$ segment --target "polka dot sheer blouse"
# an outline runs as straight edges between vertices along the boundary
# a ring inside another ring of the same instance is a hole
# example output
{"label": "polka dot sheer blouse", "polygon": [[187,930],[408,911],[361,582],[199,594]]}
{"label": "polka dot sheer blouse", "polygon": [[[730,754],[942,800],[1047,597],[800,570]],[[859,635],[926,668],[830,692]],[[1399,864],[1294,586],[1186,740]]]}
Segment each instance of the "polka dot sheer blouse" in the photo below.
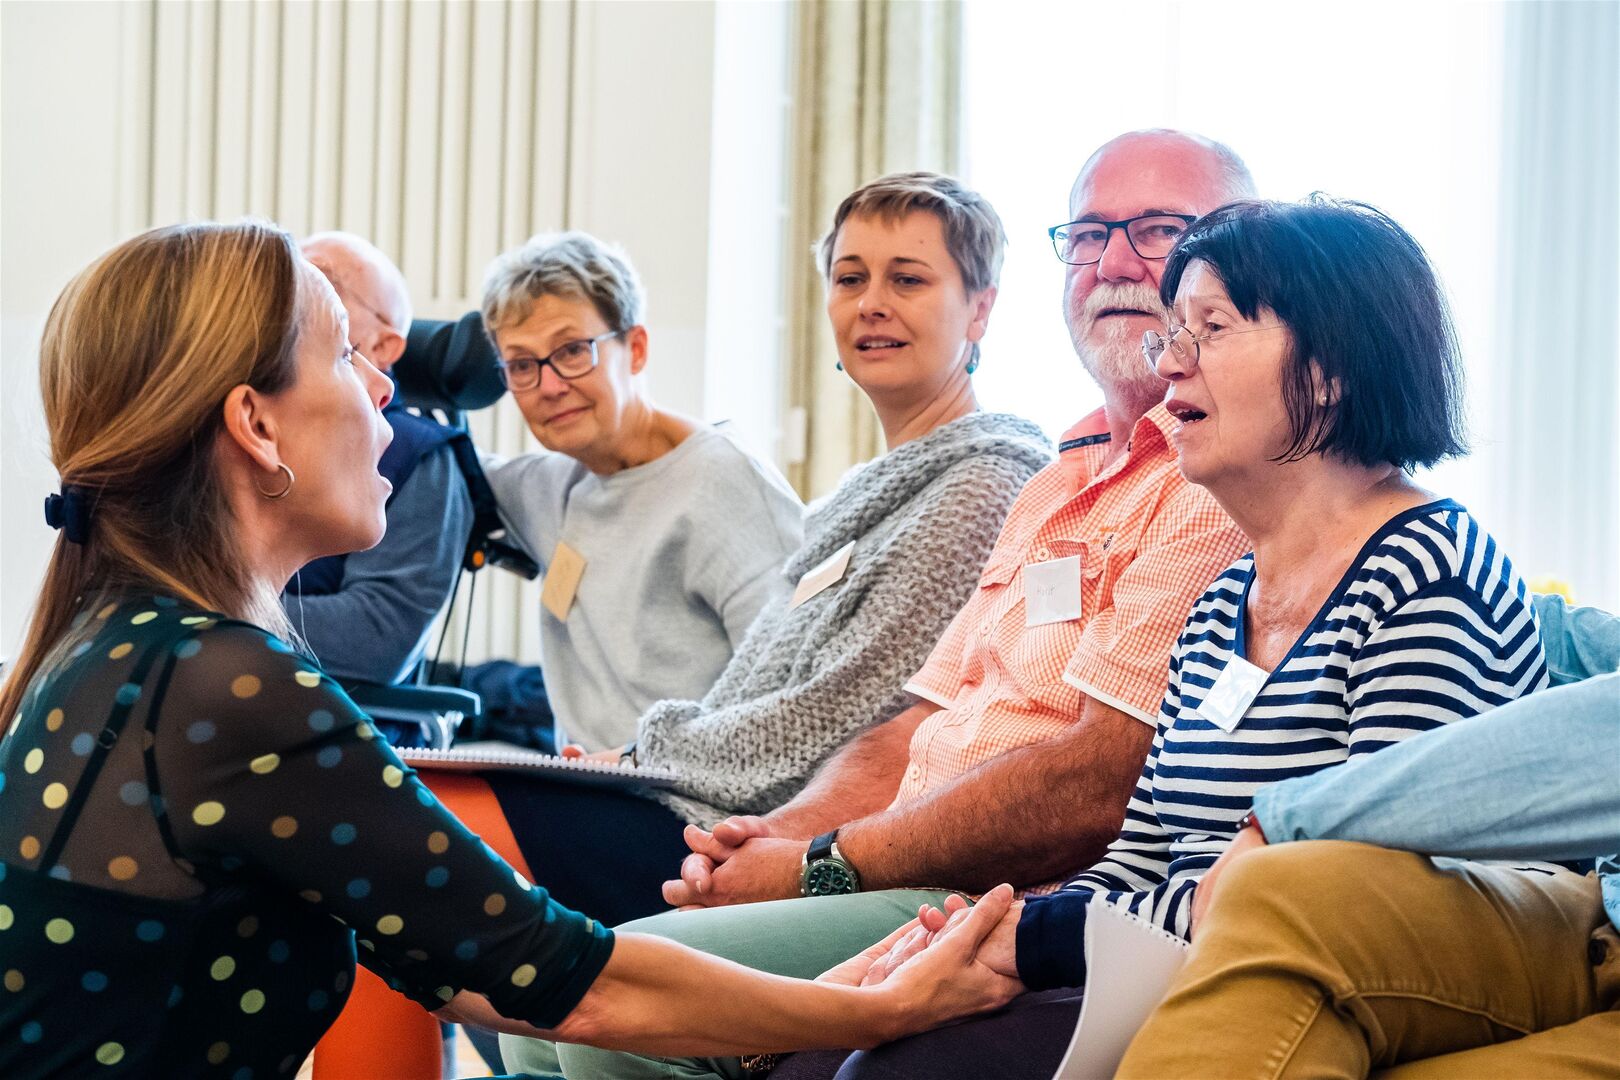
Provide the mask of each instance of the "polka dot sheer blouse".
{"label": "polka dot sheer blouse", "polygon": [[356,958],[430,1009],[464,988],[485,994],[504,1015],[552,1027],[574,1008],[613,948],[610,930],[552,901],[455,820],[400,761],[341,689],[283,642],[253,626],[150,595],[106,604],[82,614],[63,649],[41,670],[0,746],[0,1076],[213,1076],[244,1080],[291,1075],[336,1016],[350,988]]}

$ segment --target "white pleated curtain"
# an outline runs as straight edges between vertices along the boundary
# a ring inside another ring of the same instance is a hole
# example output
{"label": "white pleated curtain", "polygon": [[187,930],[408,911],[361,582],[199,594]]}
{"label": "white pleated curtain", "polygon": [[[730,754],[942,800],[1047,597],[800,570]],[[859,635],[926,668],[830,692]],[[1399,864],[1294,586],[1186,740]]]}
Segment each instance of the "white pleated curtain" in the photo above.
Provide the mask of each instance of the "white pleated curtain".
{"label": "white pleated curtain", "polygon": [[1616,320],[1620,307],[1620,66],[1620,3],[1606,2],[1511,3],[1505,9],[1499,290],[1492,393],[1478,456],[1489,480],[1487,522],[1500,541],[1533,572],[1563,580],[1578,601],[1620,610],[1620,348]]}
{"label": "white pleated curtain", "polygon": [[842,199],[858,186],[888,172],[913,169],[955,171],[959,168],[962,12],[959,0],[805,0],[798,9],[788,282],[787,400],[790,407],[804,410],[802,459],[788,463],[789,477],[805,498],[827,494],[851,465],[869,459],[882,449],[881,433],[868,401],[835,366],[838,356],[826,321],[824,282],[810,254]]}
{"label": "white pleated curtain", "polygon": [[[118,156],[121,230],[126,234],[175,221],[263,216],[298,235],[339,228],[367,236],[402,267],[419,317],[455,317],[477,305],[483,269],[499,252],[540,231],[563,227],[571,217],[572,69],[579,11],[574,0],[505,3],[260,0],[254,2],[132,0],[118,8],[126,48]],[[537,588],[506,573],[482,573],[469,641],[473,656],[537,656]],[[471,416],[474,440],[485,449],[514,454],[534,446],[521,417],[509,399]],[[452,636],[462,636],[459,608]]]}

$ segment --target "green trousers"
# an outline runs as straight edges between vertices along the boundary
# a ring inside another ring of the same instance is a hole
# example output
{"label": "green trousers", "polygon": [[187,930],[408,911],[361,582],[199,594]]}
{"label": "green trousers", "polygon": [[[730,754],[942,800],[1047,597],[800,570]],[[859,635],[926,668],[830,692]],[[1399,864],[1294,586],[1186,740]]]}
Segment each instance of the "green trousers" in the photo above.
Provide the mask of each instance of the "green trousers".
{"label": "green trousers", "polygon": [[[841,896],[803,898],[662,914],[624,924],[618,931],[653,934],[761,971],[798,978],[814,978],[878,941],[914,917],[920,904],[942,905],[949,892],[930,890],[890,890]],[[724,1078],[738,1080],[744,1075],[736,1058],[653,1058],[501,1035],[501,1049],[506,1068],[515,1073],[561,1073],[570,1078],[600,1080]]]}

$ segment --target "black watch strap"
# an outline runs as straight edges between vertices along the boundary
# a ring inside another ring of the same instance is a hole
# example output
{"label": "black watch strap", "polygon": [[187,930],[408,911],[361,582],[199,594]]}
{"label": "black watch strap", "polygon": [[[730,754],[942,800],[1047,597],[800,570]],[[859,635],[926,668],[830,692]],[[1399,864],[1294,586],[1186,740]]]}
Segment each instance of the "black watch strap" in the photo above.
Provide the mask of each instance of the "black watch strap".
{"label": "black watch strap", "polygon": [[838,830],[835,829],[827,833],[815,837],[810,843],[807,853],[807,860],[812,863],[818,860],[831,857]]}

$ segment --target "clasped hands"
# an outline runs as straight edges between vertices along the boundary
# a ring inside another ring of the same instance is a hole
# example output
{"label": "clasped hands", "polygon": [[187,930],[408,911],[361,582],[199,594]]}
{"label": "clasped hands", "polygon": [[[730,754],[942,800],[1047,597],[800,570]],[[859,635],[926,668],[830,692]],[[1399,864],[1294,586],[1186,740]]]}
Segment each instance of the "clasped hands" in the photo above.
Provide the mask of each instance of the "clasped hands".
{"label": "clasped hands", "polygon": [[895,930],[881,941],[818,977],[821,982],[874,990],[899,999],[889,1039],[926,1030],[962,1016],[998,1008],[1025,991],[1016,971],[1015,938],[1022,902],[1013,900],[1013,888],[1003,883],[983,896],[976,906],[957,894],[948,897],[942,909],[921,905],[917,918]]}
{"label": "clasped hands", "polygon": [[800,873],[808,841],[776,836],[771,825],[764,817],[739,816],[724,819],[710,832],[693,825],[686,826],[683,837],[693,852],[683,860],[679,878],[664,882],[662,891],[665,901],[676,908],[694,908],[792,898],[800,895]]}

